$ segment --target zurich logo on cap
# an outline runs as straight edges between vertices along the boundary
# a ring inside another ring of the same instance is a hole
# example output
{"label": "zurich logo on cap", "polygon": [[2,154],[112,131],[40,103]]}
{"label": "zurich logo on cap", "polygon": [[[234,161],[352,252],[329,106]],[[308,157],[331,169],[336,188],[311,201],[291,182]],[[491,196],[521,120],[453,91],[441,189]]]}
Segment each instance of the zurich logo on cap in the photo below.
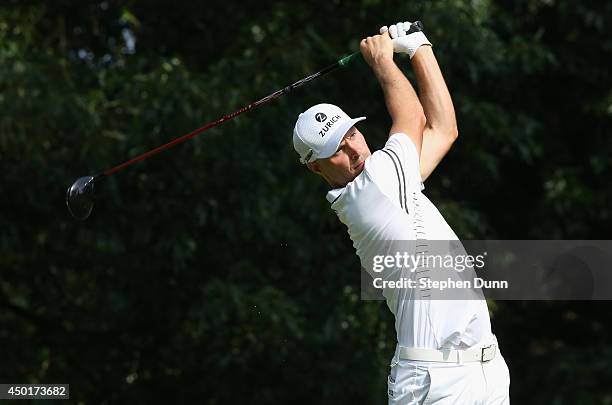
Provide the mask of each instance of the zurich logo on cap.
{"label": "zurich logo on cap", "polygon": [[327,117],[324,113],[320,113],[320,112],[316,114],[315,115],[315,120],[322,123],[323,122],[327,119]]}

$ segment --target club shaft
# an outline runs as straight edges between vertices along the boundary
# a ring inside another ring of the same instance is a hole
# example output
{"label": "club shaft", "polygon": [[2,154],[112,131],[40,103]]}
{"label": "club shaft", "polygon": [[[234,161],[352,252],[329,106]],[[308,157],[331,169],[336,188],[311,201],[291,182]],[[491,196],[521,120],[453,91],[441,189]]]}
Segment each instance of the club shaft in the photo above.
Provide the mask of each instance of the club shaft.
{"label": "club shaft", "polygon": [[359,53],[354,53],[341,59],[319,71],[297,81],[258,100],[247,105],[232,113],[210,122],[199,128],[187,134],[177,138],[169,142],[135,157],[125,162],[106,170],[100,175],[96,176],[97,179],[103,176],[109,176],[122,170],[135,163],[139,162],[173,147],[194,137],[239,115],[257,107],[267,103],[301,86],[310,81],[336,70],[341,67],[345,66],[356,57]]}

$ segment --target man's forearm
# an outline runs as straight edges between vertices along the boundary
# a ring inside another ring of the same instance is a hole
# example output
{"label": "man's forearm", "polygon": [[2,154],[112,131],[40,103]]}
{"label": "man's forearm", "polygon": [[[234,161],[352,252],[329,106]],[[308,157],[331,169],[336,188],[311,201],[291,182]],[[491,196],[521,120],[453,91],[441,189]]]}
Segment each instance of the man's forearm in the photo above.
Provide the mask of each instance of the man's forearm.
{"label": "man's forearm", "polygon": [[421,103],[414,89],[408,80],[392,59],[375,64],[373,67],[374,72],[383,91],[385,102],[393,123],[392,133],[399,129],[410,132],[408,134],[413,140],[416,145],[419,152],[421,148],[423,127],[425,123],[425,117]]}
{"label": "man's forearm", "polygon": [[430,46],[421,46],[411,60],[412,66],[416,76],[419,89],[420,100],[427,120],[426,128],[434,130],[436,135],[445,137],[452,142],[458,135],[455,113],[451,97],[436,59]]}

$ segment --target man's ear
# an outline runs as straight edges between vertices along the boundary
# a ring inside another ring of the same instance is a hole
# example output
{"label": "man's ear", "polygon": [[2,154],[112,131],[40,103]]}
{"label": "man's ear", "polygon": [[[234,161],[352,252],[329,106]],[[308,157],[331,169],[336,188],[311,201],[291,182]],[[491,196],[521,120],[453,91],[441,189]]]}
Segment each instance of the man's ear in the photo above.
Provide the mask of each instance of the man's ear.
{"label": "man's ear", "polygon": [[309,170],[317,174],[320,174],[321,172],[319,164],[317,161],[313,161],[315,162],[311,162],[307,163],[307,166]]}

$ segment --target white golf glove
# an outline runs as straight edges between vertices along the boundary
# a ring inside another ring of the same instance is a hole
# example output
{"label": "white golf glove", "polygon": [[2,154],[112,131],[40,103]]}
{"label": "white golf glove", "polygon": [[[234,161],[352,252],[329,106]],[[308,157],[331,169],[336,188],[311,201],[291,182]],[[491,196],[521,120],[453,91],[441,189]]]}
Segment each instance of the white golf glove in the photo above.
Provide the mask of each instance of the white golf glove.
{"label": "white golf glove", "polygon": [[409,30],[412,23],[408,22],[397,22],[399,23],[389,26],[391,27],[384,26],[380,28],[380,33],[382,34],[388,31],[393,41],[394,52],[399,53],[407,53],[411,59],[412,58],[420,46],[427,45],[432,46],[422,31],[418,31],[407,35],[405,32]]}

